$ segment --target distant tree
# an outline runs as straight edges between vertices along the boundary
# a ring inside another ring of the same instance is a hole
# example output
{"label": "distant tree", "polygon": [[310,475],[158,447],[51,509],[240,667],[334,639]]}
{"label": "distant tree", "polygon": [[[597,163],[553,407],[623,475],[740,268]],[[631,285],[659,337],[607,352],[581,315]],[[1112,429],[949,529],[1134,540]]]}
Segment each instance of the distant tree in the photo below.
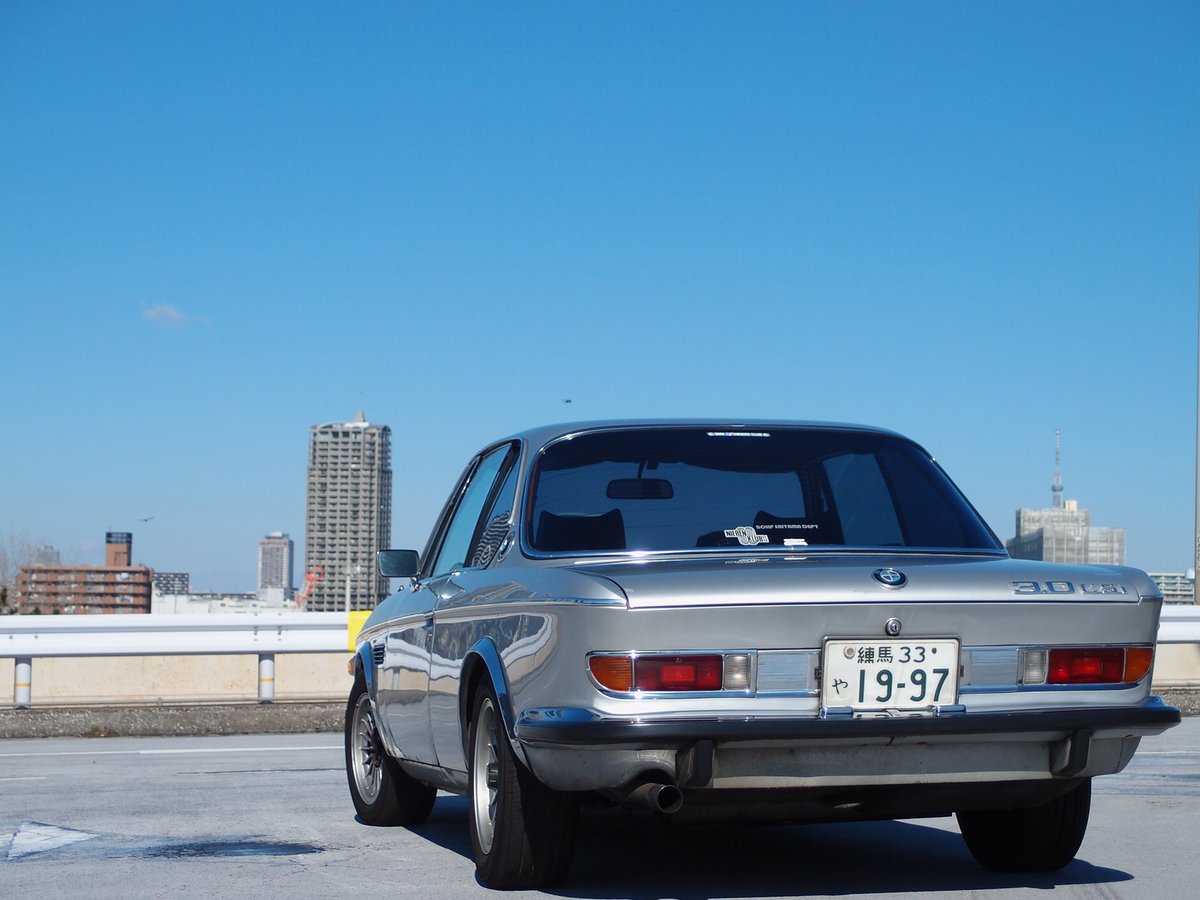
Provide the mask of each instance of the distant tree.
{"label": "distant tree", "polygon": [[28,535],[18,534],[10,530],[4,536],[3,541],[0,545],[0,585],[9,586],[13,584],[21,567],[32,564],[36,558],[36,544],[30,539]]}
{"label": "distant tree", "polygon": [[41,615],[42,612],[39,606],[34,606],[30,614],[35,615]]}

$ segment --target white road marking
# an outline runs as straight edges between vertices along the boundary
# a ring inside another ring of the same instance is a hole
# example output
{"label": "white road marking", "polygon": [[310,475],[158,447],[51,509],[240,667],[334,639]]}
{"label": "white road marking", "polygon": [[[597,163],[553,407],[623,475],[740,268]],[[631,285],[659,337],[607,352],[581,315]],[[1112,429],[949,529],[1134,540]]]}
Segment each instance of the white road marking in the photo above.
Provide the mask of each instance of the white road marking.
{"label": "white road marking", "polygon": [[75,843],[95,838],[96,834],[33,822],[25,822],[13,836],[7,854],[7,859],[11,860],[42,852],[46,852]]}
{"label": "white road marking", "polygon": [[1200,751],[1181,750],[1179,751],[1144,751],[1138,750],[1135,757],[1152,756],[1200,756]]}
{"label": "white road marking", "polygon": [[0,753],[0,758],[91,756],[137,755],[142,756],[232,753],[289,753],[301,751],[340,751],[344,749],[342,744],[337,745],[289,747],[290,746],[264,747],[177,748],[167,749],[75,751],[43,751],[16,753]]}
{"label": "white road marking", "polygon": [[21,781],[46,780],[49,776],[13,776],[9,777],[0,777],[0,782]]}

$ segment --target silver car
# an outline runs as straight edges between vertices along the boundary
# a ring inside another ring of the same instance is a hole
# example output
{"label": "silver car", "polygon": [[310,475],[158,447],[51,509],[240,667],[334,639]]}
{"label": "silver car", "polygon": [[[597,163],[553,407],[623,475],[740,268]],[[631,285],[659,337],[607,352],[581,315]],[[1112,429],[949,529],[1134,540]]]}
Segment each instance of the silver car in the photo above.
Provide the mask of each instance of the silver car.
{"label": "silver car", "polygon": [[1073,860],[1088,824],[1091,778],[1127,766],[1141,739],[1177,724],[1180,712],[1149,693],[1162,594],[1151,579],[1135,568],[1015,561],[928,453],[898,433],[857,426],[779,422],[615,422],[536,429],[490,445],[469,461],[422,552],[388,549],[378,559],[382,575],[409,580],[374,611],[359,637],[346,719],[346,759],[351,796],[362,823],[417,824],[429,814],[437,788],[466,795],[478,879],[496,888],[545,886],[564,877],[571,861],[581,800],[649,807],[677,821],[744,819],[831,821],[955,815],[968,848],[981,865],[998,870],[1055,870]]}

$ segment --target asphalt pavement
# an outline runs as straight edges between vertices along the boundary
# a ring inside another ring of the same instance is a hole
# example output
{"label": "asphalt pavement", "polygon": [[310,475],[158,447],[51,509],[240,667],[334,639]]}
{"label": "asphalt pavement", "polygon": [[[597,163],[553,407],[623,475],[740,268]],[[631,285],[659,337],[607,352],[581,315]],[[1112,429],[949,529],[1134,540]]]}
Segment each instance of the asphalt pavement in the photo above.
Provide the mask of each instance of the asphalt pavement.
{"label": "asphalt pavement", "polygon": [[[30,739],[0,741],[0,896],[13,897],[247,896],[300,898],[384,894],[435,899],[493,895],[474,881],[463,798],[440,796],[429,822],[415,829],[366,827],[355,820],[345,783],[340,735],[325,734],[155,738]],[[1160,737],[1147,739],[1126,773],[1096,780],[1091,825],[1076,862],[1050,875],[1001,876],[978,868],[965,849],[952,818],[838,825],[669,827],[647,814],[608,810],[585,813],[574,867],[567,882],[549,895],[575,898],[940,897],[1067,898],[1152,898],[1192,896],[1200,877],[1200,856],[1194,848],[1200,809],[1200,719],[1192,718]]]}

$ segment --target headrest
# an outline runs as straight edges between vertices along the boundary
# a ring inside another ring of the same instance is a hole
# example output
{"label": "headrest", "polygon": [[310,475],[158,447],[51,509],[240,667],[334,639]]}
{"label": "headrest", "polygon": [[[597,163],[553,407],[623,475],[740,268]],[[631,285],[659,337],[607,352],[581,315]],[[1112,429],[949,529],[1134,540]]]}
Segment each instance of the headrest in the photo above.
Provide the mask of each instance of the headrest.
{"label": "headrest", "polygon": [[566,551],[614,550],[627,548],[622,513],[615,508],[602,514],[588,515],[558,515],[543,510],[539,518],[535,544],[540,550],[561,552]]}

